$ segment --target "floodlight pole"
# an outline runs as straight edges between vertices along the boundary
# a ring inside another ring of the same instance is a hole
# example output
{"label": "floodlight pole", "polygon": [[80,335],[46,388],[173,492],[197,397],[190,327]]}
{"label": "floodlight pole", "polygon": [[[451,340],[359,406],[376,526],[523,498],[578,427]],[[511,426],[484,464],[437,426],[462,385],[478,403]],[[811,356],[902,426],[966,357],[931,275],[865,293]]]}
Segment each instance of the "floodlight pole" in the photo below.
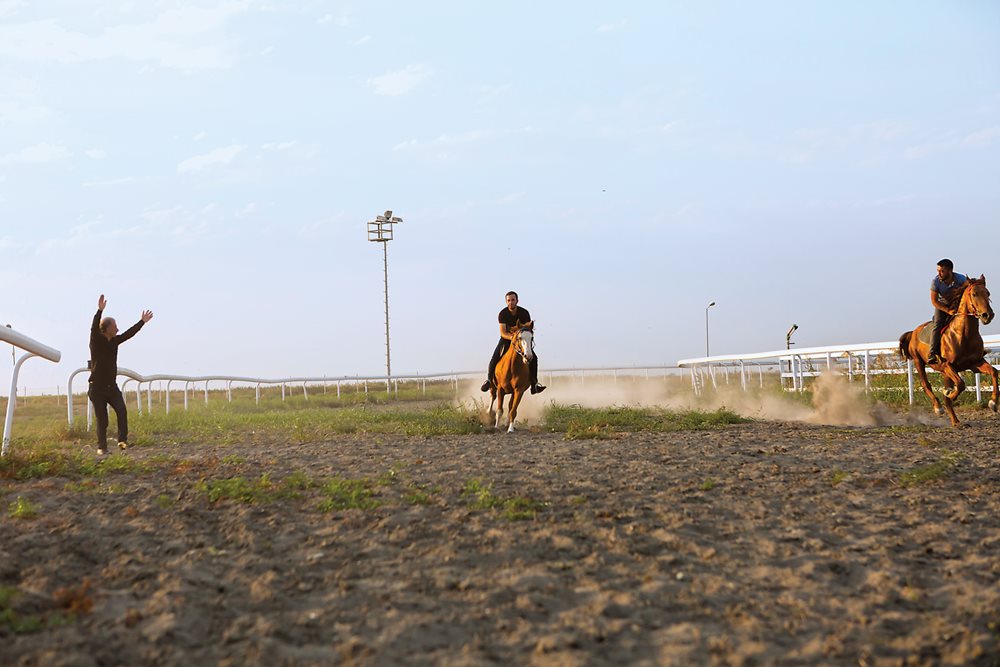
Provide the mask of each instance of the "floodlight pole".
{"label": "floodlight pole", "polygon": [[389,321],[388,281],[387,262],[387,244],[393,237],[393,225],[403,222],[401,218],[392,216],[392,210],[386,210],[384,215],[378,215],[374,221],[368,222],[368,241],[381,243],[383,247],[383,267],[384,289],[385,323],[386,351],[386,376],[387,392],[391,392],[391,365]]}
{"label": "floodlight pole", "polygon": [[709,303],[705,310],[705,325],[706,347],[706,357],[710,356],[709,349],[709,309],[717,304],[713,301]]}

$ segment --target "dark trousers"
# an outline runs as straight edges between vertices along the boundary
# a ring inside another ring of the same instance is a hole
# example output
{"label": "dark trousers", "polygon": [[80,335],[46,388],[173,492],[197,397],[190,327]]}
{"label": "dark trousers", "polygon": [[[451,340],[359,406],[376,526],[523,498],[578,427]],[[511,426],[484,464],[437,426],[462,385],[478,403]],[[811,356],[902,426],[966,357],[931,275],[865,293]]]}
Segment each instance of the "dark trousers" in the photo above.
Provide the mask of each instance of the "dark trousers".
{"label": "dark trousers", "polygon": [[[498,363],[502,356],[509,348],[511,341],[507,339],[501,338],[498,343],[491,358],[488,369],[488,381],[495,384],[495,370]],[[538,384],[538,358],[536,353],[530,361],[529,366],[530,381],[532,385]]]}
{"label": "dark trousers", "polygon": [[933,354],[940,354],[940,343],[943,330],[945,329],[952,316],[939,309],[935,309],[933,317],[933,331],[930,352]]}
{"label": "dark trousers", "polygon": [[114,384],[103,386],[91,384],[89,388],[88,395],[94,407],[97,426],[97,435],[99,447],[105,449],[107,444],[107,431],[109,423],[108,405],[114,410],[117,416],[118,436],[118,442],[127,442],[128,434],[128,427],[127,410],[125,400],[118,386]]}

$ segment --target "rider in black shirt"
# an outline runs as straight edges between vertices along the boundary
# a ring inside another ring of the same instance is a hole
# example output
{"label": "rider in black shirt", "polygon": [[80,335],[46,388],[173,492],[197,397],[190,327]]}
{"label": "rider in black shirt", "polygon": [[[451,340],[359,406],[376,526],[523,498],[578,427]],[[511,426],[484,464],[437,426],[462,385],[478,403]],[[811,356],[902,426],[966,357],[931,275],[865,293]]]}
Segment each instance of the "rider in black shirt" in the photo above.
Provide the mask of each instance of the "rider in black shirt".
{"label": "rider in black shirt", "polygon": [[[500,311],[498,318],[501,337],[495,349],[489,364],[487,381],[480,387],[483,392],[489,391],[494,382],[495,369],[500,359],[510,346],[513,333],[511,329],[532,324],[532,320],[528,311],[518,305],[518,296],[516,292],[510,291],[505,296],[507,307]],[[530,361],[529,368],[532,394],[540,393],[547,388],[538,383],[538,359],[536,353]]]}
{"label": "rider in black shirt", "polygon": [[143,311],[140,321],[123,333],[119,335],[116,321],[112,317],[102,318],[102,313],[107,303],[103,294],[99,298],[98,309],[93,319],[89,343],[91,356],[88,394],[94,407],[97,424],[98,454],[103,454],[107,451],[108,405],[112,407],[117,415],[118,431],[118,444],[121,449],[126,449],[128,433],[127,410],[124,398],[116,382],[118,346],[135,335],[154,316],[150,310]]}

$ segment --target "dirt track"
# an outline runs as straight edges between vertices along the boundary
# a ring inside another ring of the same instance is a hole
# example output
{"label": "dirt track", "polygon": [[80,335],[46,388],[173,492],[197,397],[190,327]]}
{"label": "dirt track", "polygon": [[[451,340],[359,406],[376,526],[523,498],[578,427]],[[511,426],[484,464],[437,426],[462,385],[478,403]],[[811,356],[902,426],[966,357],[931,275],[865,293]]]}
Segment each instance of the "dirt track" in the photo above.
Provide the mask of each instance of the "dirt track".
{"label": "dirt track", "polygon": [[[367,664],[486,665],[713,664],[1000,665],[1000,419],[983,416],[959,432],[946,428],[861,429],[760,422],[707,432],[630,434],[614,440],[565,441],[560,434],[528,433],[425,438],[345,437],[321,443],[139,448],[127,456],[151,463],[151,471],[107,475],[95,489],[55,478],[3,484],[5,508],[19,495],[39,507],[36,519],[0,518],[0,585],[19,589],[11,604],[17,618],[46,618],[44,630],[16,633],[0,621],[0,665],[294,665]],[[317,478],[369,478],[378,507],[320,512],[318,490],[306,490],[302,499],[212,503],[197,486],[201,480],[268,475],[277,482],[295,471]],[[494,499],[522,498],[544,503],[534,520],[510,520],[502,509],[475,509],[464,491],[473,479],[489,487]]]}

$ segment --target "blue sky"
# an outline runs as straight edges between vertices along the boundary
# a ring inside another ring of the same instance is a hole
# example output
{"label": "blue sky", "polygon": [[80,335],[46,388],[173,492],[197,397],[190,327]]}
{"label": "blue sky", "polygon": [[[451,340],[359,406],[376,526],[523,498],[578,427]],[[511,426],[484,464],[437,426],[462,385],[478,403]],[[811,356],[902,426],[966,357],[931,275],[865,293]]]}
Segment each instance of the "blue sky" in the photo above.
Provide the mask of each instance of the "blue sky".
{"label": "blue sky", "polygon": [[225,2],[0,2],[0,321],[64,352],[60,365],[32,359],[18,384],[51,391],[87,359],[87,330],[101,292],[123,329],[149,307],[155,320],[120,352],[120,364],[144,373],[233,374],[265,376],[375,374],[385,371],[381,246],[366,241],[366,222],[387,208],[404,218],[388,248],[393,370],[399,373],[465,370],[485,366],[497,338],[496,314],[511,288],[538,321],[537,344],[543,367],[661,364],[703,354],[705,307],[710,301],[712,353],[779,349],[792,322],[800,346],[891,340],[930,316],[928,289],[938,258],[953,257],[957,270],[1000,280],[996,240],[1000,200],[1000,5],[994,2],[533,2]]}

